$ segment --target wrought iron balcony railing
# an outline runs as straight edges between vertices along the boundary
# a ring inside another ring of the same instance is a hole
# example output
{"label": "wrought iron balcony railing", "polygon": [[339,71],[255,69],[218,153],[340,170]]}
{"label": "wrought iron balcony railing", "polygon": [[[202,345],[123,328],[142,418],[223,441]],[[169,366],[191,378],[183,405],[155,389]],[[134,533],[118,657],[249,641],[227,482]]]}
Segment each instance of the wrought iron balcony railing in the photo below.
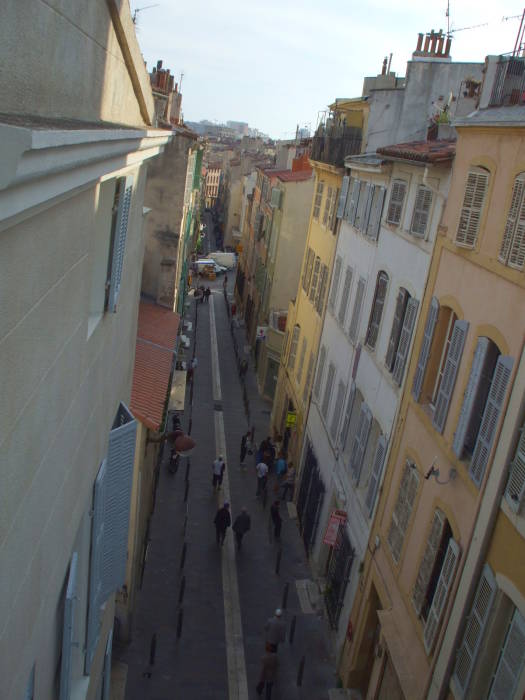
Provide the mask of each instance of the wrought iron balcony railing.
{"label": "wrought iron balcony railing", "polygon": [[510,57],[501,56],[497,68],[492,91],[490,99],[489,106],[501,106],[525,104],[525,59],[520,57]]}
{"label": "wrought iron balcony railing", "polygon": [[324,125],[319,126],[313,138],[311,157],[312,160],[318,161],[340,167],[344,167],[344,160],[346,156],[359,154],[361,149],[362,136],[362,132],[360,128],[333,124],[328,126]]}

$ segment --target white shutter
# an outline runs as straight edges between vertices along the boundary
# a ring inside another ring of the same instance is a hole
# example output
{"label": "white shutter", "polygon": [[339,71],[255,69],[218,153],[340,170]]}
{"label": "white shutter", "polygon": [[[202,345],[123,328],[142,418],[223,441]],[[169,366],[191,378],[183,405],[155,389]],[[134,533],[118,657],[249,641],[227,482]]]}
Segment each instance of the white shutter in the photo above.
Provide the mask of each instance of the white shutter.
{"label": "white shutter", "polygon": [[109,311],[116,312],[117,305],[120,289],[126,239],[132,195],[133,177],[126,177],[122,183],[119,198],[113,244],[111,263],[111,271],[108,304]]}
{"label": "white shutter", "polygon": [[364,277],[360,277],[358,281],[352,316],[349,331],[349,336],[354,345],[357,340],[359,328],[360,314],[366,286],[366,280]]}
{"label": "white shutter", "polygon": [[520,207],[518,220],[515,227],[508,262],[509,266],[522,270],[525,262],[525,198],[522,198],[521,207]]}
{"label": "white shutter", "polygon": [[399,225],[401,218],[403,204],[406,191],[406,182],[401,180],[394,180],[392,184],[390,199],[386,218],[387,222],[395,225]]}
{"label": "white shutter", "polygon": [[444,514],[441,510],[435,509],[430,531],[425,550],[419,568],[418,573],[414,587],[412,591],[412,602],[418,616],[420,615],[424,603],[430,580],[441,541],[446,520]]}
{"label": "white shutter", "polygon": [[397,349],[395,361],[393,369],[393,379],[400,387],[403,380],[404,371],[409,350],[414,327],[417,315],[418,306],[419,302],[415,298],[410,298],[407,304],[400,337]]}
{"label": "white shutter", "polygon": [[[71,559],[69,574],[64,607],[64,612],[62,645],[59,700],[69,700],[71,696],[71,673],[72,651],[74,644],[74,630],[75,610],[77,599],[77,578],[78,556],[77,552],[74,552]],[[34,671],[33,673],[33,686],[34,684]]]}
{"label": "white shutter", "polygon": [[313,369],[314,365],[314,357],[313,352],[310,352],[307,373],[303,390],[303,403],[306,404],[308,398],[308,394],[312,378]]}
{"label": "white shutter", "polygon": [[483,478],[498,425],[501,412],[512,370],[513,358],[506,356],[500,356],[496,364],[479,431],[472,457],[469,473],[475,484],[479,487]]}
{"label": "white shutter", "polygon": [[384,435],[381,435],[378,441],[373,459],[373,463],[367,491],[365,502],[368,512],[369,517],[372,517],[373,512],[384,463],[387,449],[387,441]]}
{"label": "white shutter", "polygon": [[362,465],[372,422],[372,414],[367,404],[363,401],[361,408],[357,430],[352,447],[349,466],[356,484],[359,482]]}
{"label": "white shutter", "polygon": [[327,421],[328,415],[328,411],[332,393],[332,389],[335,375],[335,366],[332,362],[329,365],[323,399],[321,408],[321,412],[326,422]]}
{"label": "white shutter", "polygon": [[395,309],[391,332],[385,362],[386,366],[389,371],[392,371],[400,336],[409,295],[405,288],[400,288],[397,296]]}
{"label": "white shutter", "polygon": [[359,200],[360,192],[360,188],[361,182],[355,178],[351,178],[349,193],[349,198],[348,209],[346,213],[346,218],[350,224],[354,225],[356,217]]}
{"label": "white shutter", "polygon": [[112,640],[113,642],[113,629],[111,629],[108,636],[105,653],[103,672],[103,677],[102,700],[110,700],[111,674]]}
{"label": "white shutter", "polygon": [[346,269],[345,274],[344,284],[341,296],[338,315],[338,320],[342,327],[344,326],[349,299],[353,274],[353,270],[349,265]]}
{"label": "white shutter", "polygon": [[419,237],[424,237],[426,233],[428,220],[432,201],[432,194],[431,190],[421,184],[417,191],[410,232]]}
{"label": "white shutter", "polygon": [[525,620],[516,608],[508,629],[503,647],[492,683],[488,700],[510,700],[514,697],[522,672],[525,662]]}
{"label": "white shutter", "polygon": [[499,255],[500,261],[506,264],[508,262],[508,258],[512,243],[515,226],[518,220],[523,201],[523,196],[525,189],[524,175],[520,175],[514,182],[510,208],[508,213],[502,242]]}
{"label": "white shutter", "polygon": [[317,370],[317,374],[314,389],[314,394],[317,399],[320,394],[320,390],[323,377],[325,361],[326,361],[326,350],[325,346],[322,346],[320,352],[319,361]]}
{"label": "white shutter", "polygon": [[456,236],[456,244],[471,248],[475,246],[477,240],[483,207],[488,186],[489,174],[480,170],[469,172]]}
{"label": "white shutter", "polygon": [[375,186],[370,215],[366,231],[366,235],[374,240],[378,239],[380,228],[382,213],[386,190],[384,187]]}
{"label": "white shutter", "polygon": [[428,313],[425,327],[423,340],[421,344],[420,352],[417,366],[413,382],[412,393],[416,401],[419,401],[422,389],[424,376],[429,356],[434,333],[435,326],[437,322],[439,310],[439,303],[436,297],[432,297]]}
{"label": "white shutter", "polygon": [[337,429],[339,425],[344,397],[344,391],[345,389],[343,381],[339,381],[338,385],[338,389],[331,422],[330,431],[330,435],[335,442],[337,435]]}
{"label": "white shutter", "polygon": [[393,511],[387,539],[389,544],[393,559],[397,563],[400,557],[403,545],[405,532],[408,525],[417,493],[419,482],[419,475],[414,464],[407,460],[400,485],[396,502]]}
{"label": "white shutter", "polygon": [[322,222],[323,226],[327,225],[329,221],[330,210],[332,201],[332,193],[333,191],[331,186],[328,186],[325,201],[325,205],[324,209]]}
{"label": "white shutter", "polygon": [[299,338],[300,330],[300,326],[296,325],[293,330],[287,366],[293,372],[296,356]]}
{"label": "white shutter", "polygon": [[441,433],[443,432],[456,379],[457,373],[461,359],[469,325],[465,320],[457,320],[454,325],[437,398],[433,418],[433,426]]}
{"label": "white shutter", "polygon": [[495,577],[490,567],[486,564],[480,578],[471,609],[467,619],[463,640],[457,652],[454,673],[454,680],[461,693],[461,697],[465,697],[483,638],[484,633],[497,589]]}
{"label": "white shutter", "polygon": [[340,435],[340,443],[341,449],[345,450],[345,447],[349,429],[351,416],[355,395],[356,390],[356,386],[354,381],[352,381],[348,395],[344,419]]}
{"label": "white shutter", "polygon": [[342,182],[342,187],[340,193],[338,206],[337,213],[337,218],[340,219],[343,217],[349,188],[350,178],[349,176],[344,176]]}
{"label": "white shutter", "polygon": [[332,280],[332,286],[329,299],[329,308],[332,312],[334,311],[338,290],[341,272],[342,262],[341,256],[338,256],[335,262],[333,279]]}
{"label": "white shutter", "polygon": [[451,538],[448,544],[440,574],[429,612],[424,631],[424,644],[427,655],[432,652],[447,601],[449,591],[453,583],[460,556],[460,549],[458,544]]}
{"label": "white shutter", "polygon": [[309,299],[315,303],[317,294],[317,290],[319,279],[319,275],[321,263],[320,258],[316,257],[313,269],[311,287],[310,286]]}
{"label": "white shutter", "polygon": [[515,512],[519,512],[525,496],[525,424],[520,428],[520,436],[513,459],[510,465],[510,474],[506,489],[505,495],[506,499],[510,506]]}
{"label": "white shutter", "polygon": [[296,377],[297,383],[299,385],[301,381],[305,358],[306,353],[307,341],[306,337],[303,337],[302,345],[301,350]]}

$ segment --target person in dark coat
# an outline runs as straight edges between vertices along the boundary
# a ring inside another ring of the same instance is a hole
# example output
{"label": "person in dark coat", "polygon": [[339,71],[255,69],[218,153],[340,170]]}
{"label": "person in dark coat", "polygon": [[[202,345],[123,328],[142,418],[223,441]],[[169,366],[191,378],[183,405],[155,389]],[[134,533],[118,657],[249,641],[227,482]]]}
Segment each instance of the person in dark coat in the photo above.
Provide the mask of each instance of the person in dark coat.
{"label": "person in dark coat", "polygon": [[241,441],[240,452],[240,462],[241,466],[243,465],[248,451],[251,447],[250,438],[250,431],[247,431],[242,437]]}
{"label": "person in dark coat", "polygon": [[278,665],[278,658],[276,653],[267,650],[261,660],[261,670],[258,683],[256,687],[256,691],[258,695],[261,695],[266,686],[265,698],[268,700],[271,698],[272,688],[276,680]]}
{"label": "person in dark coat", "polygon": [[243,507],[240,514],[236,518],[233,524],[233,529],[237,545],[237,549],[240,550],[241,548],[243,536],[250,530],[251,524],[251,520],[249,515],[245,507]]}
{"label": "person in dark coat", "polygon": [[210,287],[207,287],[204,293],[206,301],[207,302],[209,302],[209,298],[211,294],[211,292]]}
{"label": "person in dark coat", "polygon": [[276,540],[280,540],[280,535],[282,523],[282,519],[279,511],[280,501],[276,500],[272,505],[270,510],[271,514],[271,518],[274,526],[274,536]]}
{"label": "person in dark coat", "polygon": [[225,502],[221,509],[220,507],[217,512],[215,517],[214,522],[216,529],[216,538],[218,544],[223,545],[227,529],[231,524],[231,517],[229,509],[229,503]]}

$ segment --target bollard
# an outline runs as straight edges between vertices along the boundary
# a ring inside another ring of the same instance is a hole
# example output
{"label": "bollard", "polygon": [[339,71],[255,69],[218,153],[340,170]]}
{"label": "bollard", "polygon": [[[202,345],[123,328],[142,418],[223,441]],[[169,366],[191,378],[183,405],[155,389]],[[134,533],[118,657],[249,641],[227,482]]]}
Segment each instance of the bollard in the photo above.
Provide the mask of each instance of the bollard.
{"label": "bollard", "polygon": [[176,636],[177,634],[177,639],[180,639],[182,630],[183,618],[183,609],[182,606],[179,610],[178,616],[177,627]]}
{"label": "bollard", "polygon": [[295,632],[297,617],[298,616],[294,615],[291,624],[289,638],[289,644],[291,645],[293,644]]}
{"label": "bollard", "polygon": [[150,646],[150,666],[152,666],[155,664],[156,648],[156,634],[155,632],[152,636]]}
{"label": "bollard", "polygon": [[289,582],[286,582],[284,588],[281,609],[285,610],[287,606],[287,602],[289,589]]}
{"label": "bollard", "polygon": [[302,682],[303,678],[305,663],[305,656],[302,656],[299,666],[298,670],[297,679],[297,686],[300,687],[302,686]]}
{"label": "bollard", "polygon": [[189,480],[190,462],[189,458],[188,457],[187,461],[185,477],[185,481],[188,482]]}
{"label": "bollard", "polygon": [[184,504],[185,503],[186,503],[188,499],[189,483],[188,479],[185,483]]}
{"label": "bollard", "polygon": [[278,575],[279,574],[281,559],[282,553],[282,549],[280,548],[277,553],[275,569],[275,573]]}
{"label": "bollard", "polygon": [[179,605],[182,603],[184,595],[185,589],[185,583],[186,581],[185,576],[182,576],[179,592],[179,596],[178,601]]}
{"label": "bollard", "polygon": [[184,566],[185,562],[187,547],[187,543],[185,542],[184,541],[181,554],[180,565],[179,569],[182,570]]}

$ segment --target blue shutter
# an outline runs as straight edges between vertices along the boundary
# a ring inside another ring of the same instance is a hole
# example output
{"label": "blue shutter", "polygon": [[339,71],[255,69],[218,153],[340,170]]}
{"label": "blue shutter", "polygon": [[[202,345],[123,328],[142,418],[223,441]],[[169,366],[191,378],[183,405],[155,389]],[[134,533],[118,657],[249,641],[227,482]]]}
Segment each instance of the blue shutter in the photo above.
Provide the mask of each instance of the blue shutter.
{"label": "blue shutter", "polygon": [[479,487],[483,478],[490,454],[494,439],[513,366],[513,358],[506,356],[500,356],[497,361],[475,446],[470,466],[469,473],[475,484]]}
{"label": "blue shutter", "polygon": [[457,373],[461,359],[469,325],[467,321],[457,320],[454,324],[449,348],[446,359],[435,407],[433,419],[433,426],[441,433],[443,432],[456,379]]}
{"label": "blue shutter", "polygon": [[350,180],[349,176],[344,176],[343,178],[341,191],[340,192],[339,200],[337,212],[337,218],[340,219],[343,217],[347,198],[349,188],[349,184]]}
{"label": "blue shutter", "polygon": [[437,321],[439,310],[439,303],[436,297],[432,297],[427,318],[417,366],[413,382],[412,393],[416,401],[419,401],[422,389],[424,376],[429,356],[434,333],[435,326]]}
{"label": "blue shutter", "polygon": [[348,208],[346,214],[347,219],[350,224],[354,225],[356,217],[359,199],[360,187],[361,183],[358,179],[351,178],[353,181],[353,185],[349,192],[349,203]]}
{"label": "blue shutter", "polygon": [[113,642],[113,630],[111,629],[109,633],[107,642],[106,647],[103,672],[103,677],[102,700],[110,700],[111,674],[112,640]]}
{"label": "blue shutter", "polygon": [[400,387],[403,380],[404,371],[409,350],[414,327],[417,315],[418,306],[418,302],[415,298],[410,298],[407,304],[400,337],[397,349],[393,371],[393,379]]}
{"label": "blue shutter", "polygon": [[381,221],[386,189],[382,186],[376,186],[375,188],[373,202],[372,201],[371,211],[366,231],[366,235],[375,240],[377,240],[379,235]]}
{"label": "blue shutter", "polygon": [[381,435],[378,441],[375,453],[373,460],[373,464],[365,502],[368,512],[369,517],[372,517],[373,512],[384,463],[387,449],[387,441],[384,435]]}
{"label": "blue shutter", "polygon": [[372,421],[372,413],[367,405],[364,401],[361,408],[358,426],[352,447],[352,452],[350,458],[350,466],[355,482],[358,483],[359,481],[362,465],[367,444]]}
{"label": "blue shutter", "polygon": [[374,197],[375,186],[371,184],[367,184],[366,191],[366,202],[362,218],[360,222],[360,227],[361,232],[365,234],[367,233],[371,210]]}
{"label": "blue shutter", "polygon": [[[75,610],[77,598],[76,588],[77,580],[78,554],[74,552],[71,559],[64,609],[64,613],[62,645],[59,700],[69,700],[71,693],[71,670],[72,650],[74,643],[74,630]],[[34,669],[33,671],[33,686],[34,684]],[[29,697],[33,697],[32,693]]]}
{"label": "blue shutter", "polygon": [[116,310],[120,289],[126,239],[129,217],[132,194],[133,177],[126,177],[120,192],[113,245],[110,283],[108,307],[109,311],[115,312]]}

